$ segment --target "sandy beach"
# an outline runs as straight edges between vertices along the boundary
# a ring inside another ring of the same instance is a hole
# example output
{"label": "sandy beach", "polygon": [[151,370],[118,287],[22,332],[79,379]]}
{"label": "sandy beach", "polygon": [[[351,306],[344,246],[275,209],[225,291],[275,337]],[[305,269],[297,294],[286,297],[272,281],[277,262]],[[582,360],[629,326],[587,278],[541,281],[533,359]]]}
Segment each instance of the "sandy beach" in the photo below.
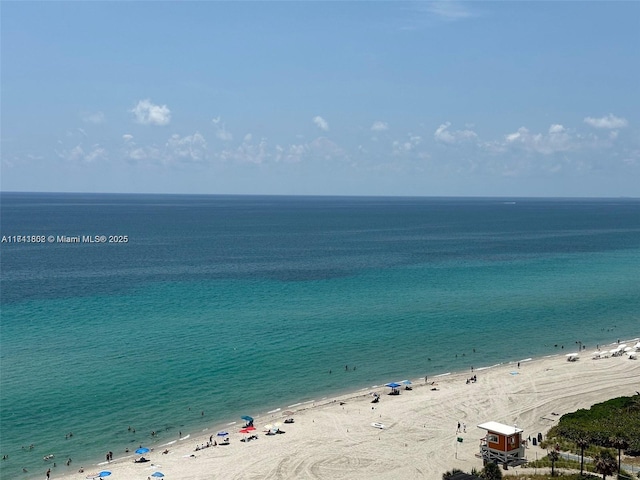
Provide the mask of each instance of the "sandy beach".
{"label": "sandy beach", "polygon": [[[247,435],[239,433],[242,423],[213,426],[208,430],[153,450],[144,456],[151,460],[146,463],[133,463],[136,456],[114,451],[114,460],[108,464],[84,465],[84,471],[64,475],[54,471],[51,477],[78,480],[103,470],[112,471],[111,479],[144,480],[159,470],[170,480],[222,479],[355,479],[400,478],[440,479],[445,471],[457,468],[467,471],[482,467],[482,462],[477,456],[480,438],[486,433],[476,426],[489,420],[516,426],[524,430],[524,437],[545,433],[565,414],[617,396],[634,395],[640,388],[640,362],[624,356],[593,360],[589,352],[583,352],[579,361],[568,362],[564,354],[513,363],[475,369],[474,373],[466,372],[419,379],[412,379],[412,391],[401,389],[401,395],[390,396],[388,387],[376,386],[336,398],[324,399],[291,407],[283,406],[279,411],[255,417],[258,439],[242,442]],[[230,444],[195,450],[198,445],[205,444],[220,428],[229,431]],[[295,422],[279,426],[286,433],[266,436],[263,430],[265,425],[283,421],[290,416]],[[527,458],[543,457],[544,452],[531,444],[527,450]],[[373,404],[372,392],[380,393],[380,402]],[[476,374],[477,382],[467,383],[466,379]],[[382,424],[385,428],[376,428],[372,423]],[[388,382],[405,380],[389,378]],[[458,421],[462,431],[457,432]]]}

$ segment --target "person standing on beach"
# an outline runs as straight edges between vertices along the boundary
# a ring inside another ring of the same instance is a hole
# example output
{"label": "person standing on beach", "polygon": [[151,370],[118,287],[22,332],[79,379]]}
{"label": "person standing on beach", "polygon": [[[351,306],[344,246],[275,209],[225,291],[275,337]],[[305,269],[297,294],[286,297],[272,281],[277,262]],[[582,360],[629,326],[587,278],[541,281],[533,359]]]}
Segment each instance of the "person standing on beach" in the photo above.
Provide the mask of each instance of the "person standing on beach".
{"label": "person standing on beach", "polygon": [[50,478],[51,470],[52,469],[48,469],[46,473],[46,479],[49,479]]}
{"label": "person standing on beach", "polygon": [[459,433],[460,431],[461,425],[459,421],[457,424],[457,428],[456,432]]}

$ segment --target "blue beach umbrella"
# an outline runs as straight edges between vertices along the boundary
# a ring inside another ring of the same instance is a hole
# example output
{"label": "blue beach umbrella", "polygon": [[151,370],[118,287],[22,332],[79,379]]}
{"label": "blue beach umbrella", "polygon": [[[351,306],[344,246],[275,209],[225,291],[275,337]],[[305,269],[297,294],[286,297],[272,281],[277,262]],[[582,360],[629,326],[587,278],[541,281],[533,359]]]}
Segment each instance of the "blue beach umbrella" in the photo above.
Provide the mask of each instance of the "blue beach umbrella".
{"label": "blue beach umbrella", "polygon": [[386,383],[385,386],[391,388],[391,395],[396,395],[400,394],[399,388],[402,385],[396,382]]}
{"label": "blue beach umbrella", "polygon": [[138,448],[135,452],[137,454],[141,454],[148,453],[150,451],[149,449],[145,447],[140,447],[142,448]]}
{"label": "blue beach umbrella", "polygon": [[252,422],[254,421],[253,417],[246,415],[242,416],[241,415],[241,420],[242,419],[248,422]]}
{"label": "blue beach umbrella", "polygon": [[109,471],[102,471],[98,473],[99,478],[100,478],[112,475],[111,474],[111,472]]}
{"label": "blue beach umbrella", "polygon": [[217,433],[217,436],[222,437],[228,436],[229,434],[229,433],[225,431],[221,431]]}
{"label": "blue beach umbrella", "polygon": [[164,474],[161,472],[157,471],[152,474],[151,475],[151,476],[156,477],[164,477]]}

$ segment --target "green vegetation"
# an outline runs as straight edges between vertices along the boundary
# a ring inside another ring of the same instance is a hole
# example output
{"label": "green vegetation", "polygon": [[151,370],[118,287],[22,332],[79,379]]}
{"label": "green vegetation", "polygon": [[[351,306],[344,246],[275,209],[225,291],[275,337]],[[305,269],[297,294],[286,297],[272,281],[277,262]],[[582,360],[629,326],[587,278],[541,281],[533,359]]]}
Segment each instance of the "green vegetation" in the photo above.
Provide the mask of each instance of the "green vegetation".
{"label": "green vegetation", "polygon": [[[627,455],[640,455],[640,395],[635,395],[631,397],[619,397],[593,406],[589,409],[582,409],[570,414],[563,415],[556,426],[552,427],[547,436],[547,440],[541,445],[544,449],[551,445],[559,444],[561,450],[570,450],[580,454],[582,449],[575,443],[579,440],[583,440],[591,446],[616,448],[616,455],[623,449]],[[588,447],[584,447],[585,455],[589,455]]]}
{"label": "green vegetation", "polygon": [[[500,480],[503,478],[502,473],[499,466],[493,463],[489,463],[479,472],[475,469],[472,470],[471,474],[479,477],[486,480]],[[445,480],[449,479],[457,473],[464,473],[462,470],[455,468],[453,470],[445,472],[442,477]]]}
{"label": "green vegetation", "polygon": [[[533,475],[526,473],[528,474],[518,474],[509,476],[509,480],[549,480],[553,478],[550,475],[546,474],[539,474]],[[569,474],[563,473],[561,478],[564,480],[572,480],[599,479],[599,476],[591,475],[581,475],[578,473],[573,474]],[[554,480],[558,477],[554,477],[553,476]]]}
{"label": "green vegetation", "polygon": [[617,471],[617,467],[615,459],[608,451],[604,451],[599,455],[594,458],[594,468],[596,472],[603,475],[603,480],[605,480],[607,476],[612,474]]}
{"label": "green vegetation", "polygon": [[[537,476],[523,475],[523,478],[550,478],[556,476],[556,469],[569,470],[581,470],[581,462],[560,457],[554,461],[548,455],[536,461],[531,461],[526,464],[526,468],[552,469],[551,473]],[[613,461],[613,473],[617,472],[617,461],[607,449],[601,448],[594,456],[592,462],[584,463],[582,477],[579,473],[575,477],[564,472],[561,474],[563,479],[572,478],[597,478],[602,475],[602,472],[597,470],[598,460],[601,460],[600,464],[601,468],[607,468]],[[636,479],[636,476],[622,470],[619,478]],[[519,478],[518,475],[510,475],[509,478]],[[611,473],[606,474],[611,476]]]}
{"label": "green vegetation", "polygon": [[[631,456],[640,456],[640,394],[630,397],[619,397],[593,406],[589,409],[581,409],[573,413],[562,416],[557,424],[548,432],[546,440],[540,443],[541,448],[549,449],[550,454],[539,460],[527,462],[526,469],[537,468],[550,469],[550,473],[542,474],[520,473],[510,472],[509,480],[545,480],[556,478],[557,469],[579,471],[580,473],[559,473],[564,480],[605,479],[619,472],[622,453]],[[579,456],[578,461],[563,459],[556,450],[569,451]],[[621,469],[618,475],[618,479],[633,479],[640,478]],[[483,478],[495,478],[490,476],[495,471],[488,472],[486,467],[480,472],[472,472]],[[584,461],[584,457],[589,457],[591,461]],[[627,459],[624,463],[636,463]],[[496,472],[501,475],[500,468]]]}
{"label": "green vegetation", "polygon": [[442,480],[446,480],[451,477],[457,473],[465,473],[460,469],[455,468],[450,471],[445,472],[442,477],[444,479]]}
{"label": "green vegetation", "polygon": [[[562,457],[560,457],[553,462],[557,468],[562,469],[572,469],[579,470],[580,466],[580,462],[566,459]],[[533,461],[531,461],[526,464],[526,468],[552,468],[552,459],[548,456],[546,456],[541,459]],[[585,471],[593,471],[593,466],[589,464],[585,464]]]}
{"label": "green vegetation", "polygon": [[493,463],[488,463],[481,472],[480,476],[487,480],[500,480],[503,478],[501,469],[497,464]]}

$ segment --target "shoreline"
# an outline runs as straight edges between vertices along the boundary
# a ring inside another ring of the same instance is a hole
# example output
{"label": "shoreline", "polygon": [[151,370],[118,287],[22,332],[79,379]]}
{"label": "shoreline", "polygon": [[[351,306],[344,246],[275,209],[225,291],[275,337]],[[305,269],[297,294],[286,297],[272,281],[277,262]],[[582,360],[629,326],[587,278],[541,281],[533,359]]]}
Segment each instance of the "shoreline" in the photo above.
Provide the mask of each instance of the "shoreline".
{"label": "shoreline", "polygon": [[[510,424],[515,423],[524,430],[525,437],[547,432],[563,414],[618,396],[634,394],[640,377],[640,361],[630,361],[626,356],[592,360],[590,351],[583,351],[578,362],[567,362],[562,353],[475,368],[473,372],[448,372],[428,377],[428,385],[421,379],[411,380],[413,389],[398,396],[387,396],[388,387],[378,385],[276,408],[255,416],[258,440],[242,444],[241,421],[220,422],[196,432],[188,432],[181,438],[151,446],[150,463],[134,464],[135,453],[116,456],[113,461],[85,465],[81,474],[78,463],[52,471],[52,479],[78,480],[101,470],[112,470],[114,479],[145,479],[155,471],[162,471],[168,478],[186,480],[205,478],[223,478],[380,478],[403,470],[402,478],[440,478],[445,471],[460,467],[464,471],[482,467],[482,461],[474,456],[478,449],[476,441],[485,434],[475,426],[489,420]],[[206,444],[210,436],[215,437],[219,428],[229,431],[230,444],[195,451],[196,445]],[[281,426],[286,435],[266,436],[262,431],[264,425],[283,421],[286,416],[294,417],[296,423]],[[462,421],[467,432],[456,433],[455,423]],[[380,403],[370,404],[374,390],[380,394]],[[479,381],[467,384],[466,379],[475,373]],[[41,477],[48,465],[38,474],[29,472],[31,478]],[[543,453],[531,446],[526,453],[538,453]],[[382,429],[372,427],[373,422],[384,424]],[[457,435],[463,436],[464,443],[455,442]],[[633,346],[638,339],[623,342]],[[539,410],[545,410],[539,417],[533,414]]]}

